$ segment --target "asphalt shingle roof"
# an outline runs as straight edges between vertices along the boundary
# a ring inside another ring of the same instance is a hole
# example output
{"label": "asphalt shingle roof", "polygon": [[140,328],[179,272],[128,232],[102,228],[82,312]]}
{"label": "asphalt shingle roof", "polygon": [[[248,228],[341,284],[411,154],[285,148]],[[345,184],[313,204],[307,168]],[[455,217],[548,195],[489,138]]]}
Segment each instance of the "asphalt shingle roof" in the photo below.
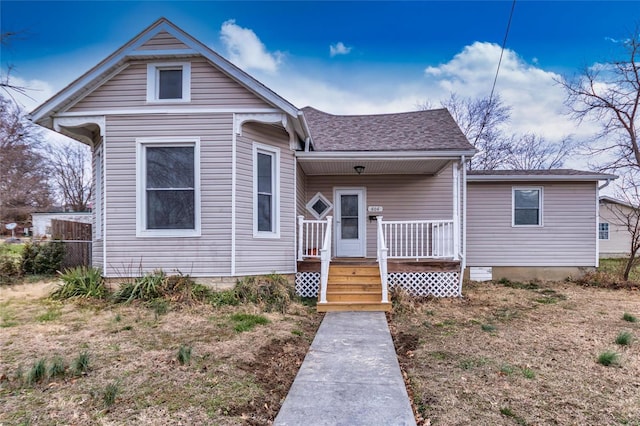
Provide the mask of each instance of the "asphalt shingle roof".
{"label": "asphalt shingle roof", "polygon": [[577,176],[575,177],[584,176],[602,176],[603,178],[614,177],[614,175],[590,171],[586,171],[571,169],[546,169],[544,170],[471,170],[467,172],[467,175],[472,176]]}
{"label": "asphalt shingle roof", "polygon": [[446,150],[457,151],[474,149],[446,109],[439,109],[401,113],[370,115],[333,115],[306,106],[303,110],[316,151],[419,151]]}

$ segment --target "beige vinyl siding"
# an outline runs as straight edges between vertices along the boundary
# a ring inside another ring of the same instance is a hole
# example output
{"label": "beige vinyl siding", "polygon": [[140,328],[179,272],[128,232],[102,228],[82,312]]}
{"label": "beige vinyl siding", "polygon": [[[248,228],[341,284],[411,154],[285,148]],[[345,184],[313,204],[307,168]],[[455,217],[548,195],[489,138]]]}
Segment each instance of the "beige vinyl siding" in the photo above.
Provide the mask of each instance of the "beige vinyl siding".
{"label": "beige vinyl siding", "polygon": [[270,105],[211,65],[205,58],[180,59],[180,62],[191,61],[191,102],[185,103],[170,103],[154,102],[152,106],[146,103],[146,95],[147,63],[152,63],[152,61],[132,61],[128,66],[85,97],[68,111],[70,112],[87,111],[118,110],[126,108],[144,108],[150,112],[154,109],[183,108],[198,107],[233,109],[238,108],[271,108]]}
{"label": "beige vinyl siding", "polygon": [[[107,276],[114,276],[139,273],[139,266],[145,272],[160,268],[168,272],[178,271],[195,276],[217,276],[230,274],[231,244],[231,168],[232,114],[192,114],[178,115],[107,116],[108,137],[106,142],[107,180]],[[136,238],[136,137],[176,137],[200,137],[201,217],[201,237],[161,238]]]}
{"label": "beige vinyl siding", "polygon": [[623,225],[620,219],[616,217],[616,212],[622,210],[623,214],[631,209],[627,207],[616,204],[611,204],[607,202],[601,202],[599,209],[600,222],[605,222],[609,223],[609,240],[599,240],[599,250],[601,258],[627,256],[630,251],[631,243],[631,236],[626,226]]}
{"label": "beige vinyl siding", "polygon": [[139,51],[150,50],[161,50],[182,49],[186,49],[190,48],[174,37],[166,31],[162,31],[157,34],[137,49],[135,49]]}
{"label": "beige vinyl siding", "polygon": [[[306,198],[304,205],[319,191],[330,201],[334,205],[334,188],[366,188],[366,205],[382,206],[384,210],[381,214],[385,220],[451,220],[453,216],[453,195],[452,166],[450,164],[435,176],[407,175],[376,175],[372,176],[364,174],[359,176],[306,176]],[[365,212],[367,257],[376,257],[377,232],[376,221],[368,221],[368,213]],[[305,208],[303,213],[306,219],[315,219]],[[329,215],[334,215],[336,210],[332,209]]]}
{"label": "beige vinyl siding", "polygon": [[[548,183],[525,182],[516,184],[508,183],[483,183],[473,182],[468,184],[467,262],[468,266],[595,266],[596,250],[596,199],[597,193],[596,182]],[[543,227],[512,227],[512,187],[543,187]]]}
{"label": "beige vinyl siding", "polygon": [[[295,201],[296,191],[294,187],[295,160],[294,154],[289,148],[289,136],[283,129],[274,126],[254,123],[248,123],[243,126],[243,134],[237,138],[236,235],[236,275],[264,274],[273,272],[290,273],[295,272]],[[279,180],[279,212],[280,238],[254,238],[253,233],[253,142],[280,148]]]}

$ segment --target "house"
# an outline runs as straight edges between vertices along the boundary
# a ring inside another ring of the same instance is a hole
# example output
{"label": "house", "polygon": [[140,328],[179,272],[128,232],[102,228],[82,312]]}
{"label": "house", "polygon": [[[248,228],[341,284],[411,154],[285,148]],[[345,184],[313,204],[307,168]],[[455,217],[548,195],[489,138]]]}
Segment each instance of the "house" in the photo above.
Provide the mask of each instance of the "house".
{"label": "house", "polygon": [[[466,163],[475,152],[446,109],[381,115],[337,116],[308,107],[300,110],[164,18],[159,20],[31,113],[33,121],[92,146],[95,182],[93,263],[109,278],[155,270],[179,271],[215,285],[232,284],[238,277],[276,272],[295,276],[297,292],[305,296],[319,295],[319,309],[390,309],[388,289],[398,285],[417,295],[460,296],[466,262],[467,202]],[[580,199],[595,208],[597,197],[596,180],[605,176],[591,176],[591,201]],[[597,263],[595,252],[575,264]],[[476,264],[485,267],[499,265],[479,257]],[[587,223],[595,244],[595,219]]]}
{"label": "house", "polygon": [[600,187],[615,179],[615,175],[585,171],[567,170],[495,170],[491,171],[469,171],[467,177],[468,220],[467,225],[467,261],[470,279],[480,280],[505,278],[515,280],[539,279],[544,280],[557,280],[581,274],[598,266],[598,197]]}
{"label": "house", "polygon": [[600,247],[600,258],[613,258],[628,257],[630,252],[632,237],[626,222],[630,218],[634,224],[638,216],[634,212],[638,209],[626,202],[607,196],[601,196],[599,199],[599,224],[598,235]]}
{"label": "house", "polygon": [[93,219],[91,212],[36,212],[32,214],[32,234],[34,238],[51,238],[51,230],[52,220],[59,220],[86,223],[92,223]]}

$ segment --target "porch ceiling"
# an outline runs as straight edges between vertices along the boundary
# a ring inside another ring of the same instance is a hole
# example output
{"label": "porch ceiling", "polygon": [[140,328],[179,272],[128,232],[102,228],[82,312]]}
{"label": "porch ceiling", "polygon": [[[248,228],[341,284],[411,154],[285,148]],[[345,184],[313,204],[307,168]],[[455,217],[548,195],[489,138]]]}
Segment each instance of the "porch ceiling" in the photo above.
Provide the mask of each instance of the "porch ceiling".
{"label": "porch ceiling", "polygon": [[448,159],[368,159],[361,160],[355,159],[316,159],[298,158],[298,162],[301,166],[306,175],[356,175],[355,166],[364,166],[363,176],[370,175],[381,175],[414,174],[434,175],[447,165],[452,160]]}

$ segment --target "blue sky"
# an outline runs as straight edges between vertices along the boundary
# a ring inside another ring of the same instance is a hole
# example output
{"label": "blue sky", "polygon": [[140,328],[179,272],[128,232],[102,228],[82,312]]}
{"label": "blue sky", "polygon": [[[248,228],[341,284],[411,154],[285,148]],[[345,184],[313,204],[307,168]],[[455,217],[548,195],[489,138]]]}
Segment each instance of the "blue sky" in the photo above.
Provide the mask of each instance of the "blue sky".
{"label": "blue sky", "polygon": [[[511,1],[311,2],[209,2],[99,1],[45,2],[1,0],[0,7],[2,32],[13,31],[20,33],[8,47],[2,46],[2,65],[12,64],[15,81],[36,89],[30,93],[35,100],[21,99],[27,109],[33,108],[114,51],[160,17],[165,17],[236,64],[297,106],[311,105],[331,113],[369,113],[407,111],[428,99],[435,106],[452,91],[462,96],[487,96],[490,90],[511,7]],[[611,56],[618,46],[616,40],[624,39],[640,20],[640,2],[588,1],[520,1],[516,4],[497,90],[512,109],[512,127],[520,132],[537,131],[553,139],[570,133],[586,137],[594,129],[587,124],[578,127],[563,115],[563,92],[553,81]]]}

